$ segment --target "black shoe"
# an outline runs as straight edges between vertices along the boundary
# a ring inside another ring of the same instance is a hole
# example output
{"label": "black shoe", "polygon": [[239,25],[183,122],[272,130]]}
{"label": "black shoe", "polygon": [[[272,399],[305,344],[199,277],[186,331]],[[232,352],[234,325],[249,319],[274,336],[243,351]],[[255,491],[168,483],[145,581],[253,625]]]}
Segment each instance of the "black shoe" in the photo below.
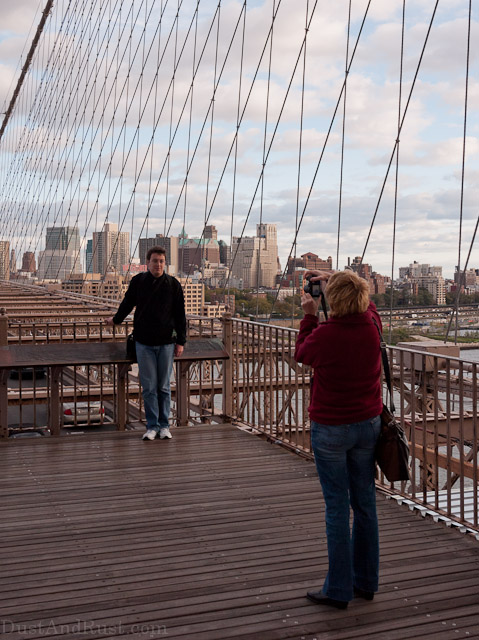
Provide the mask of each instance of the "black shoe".
{"label": "black shoe", "polygon": [[323,595],[321,591],[308,591],[306,597],[311,601],[315,603],[330,606],[339,609],[346,609],[348,605],[348,601],[341,601],[333,599]]}
{"label": "black shoe", "polygon": [[363,590],[359,588],[355,587],[354,588],[354,596],[359,597],[369,601],[372,601],[374,598],[374,592]]}

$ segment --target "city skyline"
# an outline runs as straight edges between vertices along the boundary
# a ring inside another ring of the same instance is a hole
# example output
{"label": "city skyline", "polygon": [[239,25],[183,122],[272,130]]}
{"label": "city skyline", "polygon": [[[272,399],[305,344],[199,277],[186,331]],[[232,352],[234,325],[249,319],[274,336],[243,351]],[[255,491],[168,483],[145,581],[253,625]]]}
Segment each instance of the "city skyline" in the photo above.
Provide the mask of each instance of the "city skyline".
{"label": "city skyline", "polygon": [[[456,270],[450,274],[444,272],[444,267],[440,264],[432,264],[424,262],[416,256],[406,264],[398,265],[395,270],[394,280],[402,279],[401,272],[409,269],[412,265],[424,266],[428,266],[432,269],[439,269],[444,279],[454,281]],[[146,257],[146,249],[157,244],[168,250],[170,242],[170,238],[166,238],[160,235],[150,238],[143,238],[139,240],[144,242],[143,247],[143,252]],[[27,251],[21,256],[16,256],[16,264],[17,270],[22,270],[25,259],[31,260],[35,263],[36,256],[34,252]],[[83,265],[81,270],[73,271],[73,273],[92,273],[92,270],[88,271],[86,267],[87,263],[86,255],[84,261],[77,257],[73,264],[77,265],[79,262]],[[315,254],[320,260],[325,261],[332,257],[318,255],[314,250],[307,250],[303,254],[296,256],[299,262],[301,257],[310,254]],[[370,271],[389,278],[391,274],[382,273],[371,263],[365,262],[364,264],[370,267]],[[357,257],[348,255],[346,264],[342,265],[341,269],[348,267]],[[476,270],[479,270],[479,266],[474,265],[470,265],[467,270],[468,272]],[[134,257],[134,261],[129,264],[144,264],[138,257]],[[285,272],[285,266],[281,264],[281,273]],[[171,238],[174,240],[180,240],[181,236]],[[75,250],[75,257],[79,254],[78,250]],[[198,240],[198,238],[190,238],[193,240]],[[92,238],[87,241],[92,243]],[[296,268],[300,269],[303,267],[299,266]],[[23,265],[19,267],[19,262]],[[0,242],[9,242],[4,240]],[[189,234],[185,235],[189,238]],[[161,243],[162,240],[166,242]]]}

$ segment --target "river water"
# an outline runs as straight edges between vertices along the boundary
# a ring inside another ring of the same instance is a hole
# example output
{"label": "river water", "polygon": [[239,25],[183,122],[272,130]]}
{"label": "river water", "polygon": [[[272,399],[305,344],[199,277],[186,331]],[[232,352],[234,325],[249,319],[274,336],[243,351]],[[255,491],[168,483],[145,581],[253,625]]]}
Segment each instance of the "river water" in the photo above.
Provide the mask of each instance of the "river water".
{"label": "river water", "polygon": [[462,359],[469,361],[478,362],[479,362],[479,348],[475,349],[461,349],[460,354]]}

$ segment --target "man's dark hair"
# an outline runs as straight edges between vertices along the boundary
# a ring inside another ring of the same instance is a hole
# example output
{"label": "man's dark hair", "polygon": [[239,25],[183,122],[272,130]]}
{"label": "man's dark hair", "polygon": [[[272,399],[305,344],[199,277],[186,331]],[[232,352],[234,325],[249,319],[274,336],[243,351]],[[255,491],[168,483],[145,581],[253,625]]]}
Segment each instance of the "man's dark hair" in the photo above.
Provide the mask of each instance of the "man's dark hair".
{"label": "man's dark hair", "polygon": [[152,254],[156,253],[157,254],[165,255],[165,260],[166,258],[166,249],[160,246],[155,246],[151,248],[147,251],[146,257],[148,262],[151,258]]}

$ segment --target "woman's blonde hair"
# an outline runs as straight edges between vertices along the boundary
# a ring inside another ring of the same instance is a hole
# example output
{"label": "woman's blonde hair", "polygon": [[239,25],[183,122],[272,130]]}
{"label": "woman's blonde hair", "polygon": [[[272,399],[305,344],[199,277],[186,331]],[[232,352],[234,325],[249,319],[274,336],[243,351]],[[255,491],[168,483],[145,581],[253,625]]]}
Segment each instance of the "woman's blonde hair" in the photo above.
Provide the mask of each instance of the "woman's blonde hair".
{"label": "woman's blonde hair", "polygon": [[326,296],[330,306],[330,314],[336,316],[341,316],[358,313],[362,313],[366,311],[369,305],[369,286],[366,280],[360,277],[354,271],[348,270],[336,272],[329,278],[326,289]]}

